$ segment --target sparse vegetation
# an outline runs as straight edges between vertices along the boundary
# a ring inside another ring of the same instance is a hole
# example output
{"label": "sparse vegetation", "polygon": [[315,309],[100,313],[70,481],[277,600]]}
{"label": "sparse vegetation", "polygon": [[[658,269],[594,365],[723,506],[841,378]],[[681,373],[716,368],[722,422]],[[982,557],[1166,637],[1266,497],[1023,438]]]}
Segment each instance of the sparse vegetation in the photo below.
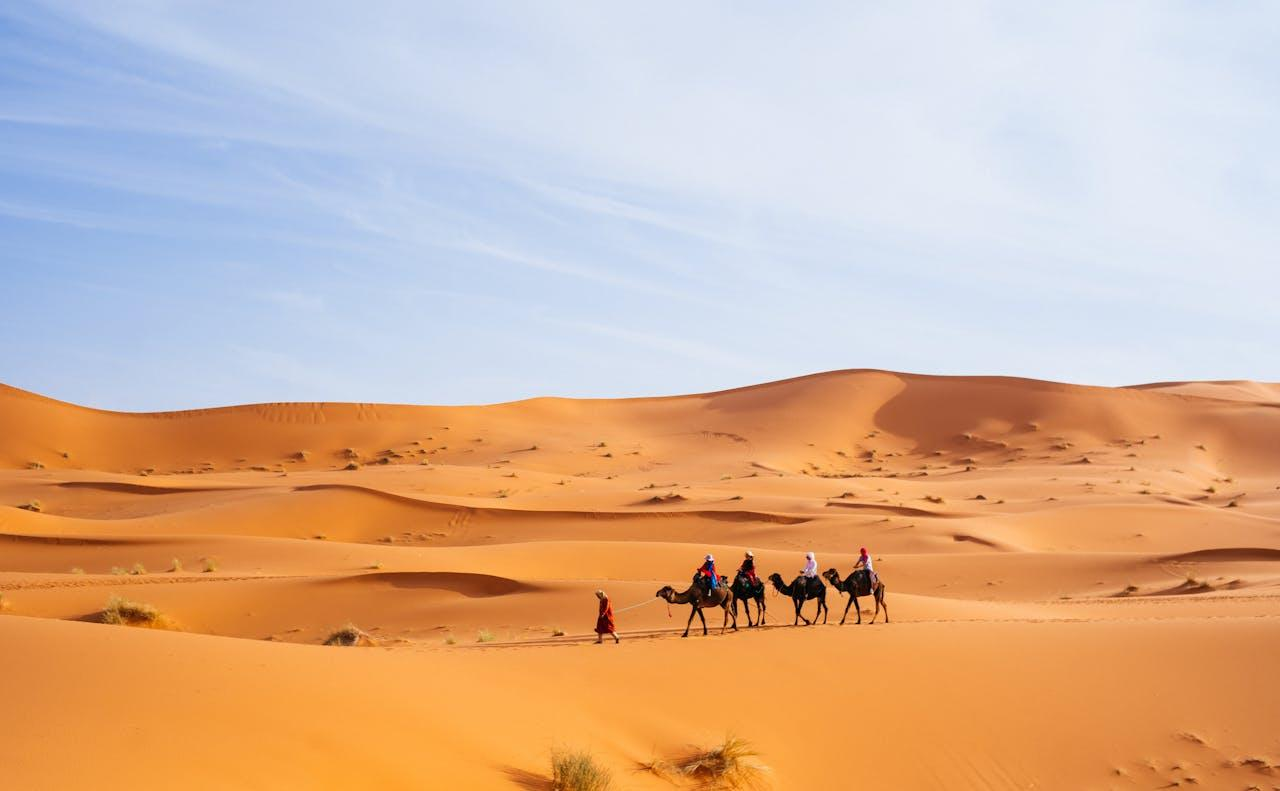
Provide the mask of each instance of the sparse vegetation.
{"label": "sparse vegetation", "polygon": [[759,753],[748,741],[729,734],[722,743],[706,749],[696,749],[674,761],[656,760],[640,767],[665,779],[686,778],[696,783],[699,788],[709,790],[762,789],[767,787],[768,767],[759,761]]}
{"label": "sparse vegetation", "polygon": [[43,511],[43,505],[41,501],[36,499],[34,499],[18,507],[22,509],[38,513]]}
{"label": "sparse vegetation", "polygon": [[325,646],[360,646],[365,647],[377,645],[373,638],[354,624],[349,623],[336,631],[330,634],[324,642]]}
{"label": "sparse vegetation", "polygon": [[116,575],[124,575],[128,573],[126,569],[122,567],[117,566],[113,566],[110,571],[111,574]]}
{"label": "sparse vegetation", "polygon": [[10,610],[12,606],[8,598],[5,597],[4,594],[0,593],[0,612],[5,612]]}
{"label": "sparse vegetation", "polygon": [[374,563],[369,566],[369,570],[382,570],[383,566],[382,562],[379,561]]}
{"label": "sparse vegetation", "polygon": [[612,773],[597,763],[591,754],[585,751],[556,749],[551,754],[552,776],[552,790],[557,791],[608,791],[612,786]]}
{"label": "sparse vegetation", "polygon": [[477,634],[477,642],[486,643],[494,641],[495,637],[492,632],[482,629]]}
{"label": "sparse vegetation", "polygon": [[70,573],[82,575],[85,574],[85,570],[80,567],[74,567],[70,569]]}
{"label": "sparse vegetation", "polygon": [[144,565],[140,562],[136,562],[129,571],[129,574],[134,575],[144,575],[148,573]]}
{"label": "sparse vegetation", "polygon": [[213,557],[205,557],[201,559],[202,569],[202,573],[210,573],[218,571],[219,565],[217,559]]}
{"label": "sparse vegetation", "polygon": [[562,629],[558,627],[552,628],[552,637],[560,637],[565,636],[566,632]]}
{"label": "sparse vegetation", "polygon": [[354,471],[360,469],[360,464],[354,461],[350,461],[343,469],[347,471]]}
{"label": "sparse vegetation", "polygon": [[176,624],[153,605],[124,599],[113,595],[108,601],[101,614],[101,622],[108,624],[166,629],[177,629]]}
{"label": "sparse vegetation", "polygon": [[173,557],[171,562],[171,566],[169,570],[172,574],[173,573],[183,572],[183,566],[182,562],[178,557]]}
{"label": "sparse vegetation", "polygon": [[444,643],[451,646],[457,643],[456,637],[449,633],[444,639]]}

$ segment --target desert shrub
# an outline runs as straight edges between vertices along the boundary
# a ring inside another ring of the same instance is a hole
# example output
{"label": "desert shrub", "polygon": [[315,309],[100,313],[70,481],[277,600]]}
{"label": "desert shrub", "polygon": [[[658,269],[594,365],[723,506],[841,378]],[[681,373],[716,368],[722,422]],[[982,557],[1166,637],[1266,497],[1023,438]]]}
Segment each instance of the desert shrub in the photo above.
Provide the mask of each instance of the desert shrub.
{"label": "desert shrub", "polygon": [[729,734],[721,743],[708,748],[698,748],[673,761],[657,760],[641,767],[665,779],[684,778],[696,783],[697,787],[709,791],[741,789],[763,789],[768,787],[768,768],[759,761],[759,753],[748,741]]}
{"label": "desert shrub", "polygon": [[349,623],[336,631],[330,634],[324,642],[325,646],[372,646],[376,644],[372,637],[353,624]]}
{"label": "desert shrub", "polygon": [[492,632],[482,629],[477,634],[477,641],[483,643],[491,642],[494,641],[495,637]]}
{"label": "desert shrub", "polygon": [[219,567],[217,559],[213,557],[205,557],[201,559],[202,567],[202,572],[207,573],[216,572]]}
{"label": "desert shrub", "polygon": [[101,622],[108,624],[145,627],[149,628],[172,629],[177,628],[173,621],[151,604],[127,600],[113,595],[108,601],[101,614]]}
{"label": "desert shrub", "polygon": [[130,574],[135,575],[144,575],[148,573],[144,565],[140,562],[136,562],[132,567],[129,572]]}
{"label": "desert shrub", "polygon": [[552,772],[552,790],[557,791],[606,791],[612,787],[612,776],[609,770],[599,765],[589,752],[577,750],[558,750],[552,752],[551,758]]}

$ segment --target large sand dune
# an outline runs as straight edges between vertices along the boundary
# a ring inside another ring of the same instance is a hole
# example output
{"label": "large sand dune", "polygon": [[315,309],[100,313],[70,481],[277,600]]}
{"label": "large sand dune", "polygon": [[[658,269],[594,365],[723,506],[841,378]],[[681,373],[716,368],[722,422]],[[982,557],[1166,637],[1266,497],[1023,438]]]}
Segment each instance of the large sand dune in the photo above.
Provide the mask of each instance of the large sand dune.
{"label": "large sand dune", "polygon": [[[10,708],[0,727],[3,787],[384,788],[545,788],[550,748],[586,747],[614,771],[616,788],[670,788],[637,764],[737,733],[759,748],[775,788],[1278,788],[1280,764],[1280,385],[1250,382],[1183,382],[1108,389],[997,377],[933,377],[846,370],[705,395],[619,400],[540,399],[472,408],[358,404],[269,404],[144,415],[91,410],[0,385],[0,671]],[[770,596],[768,626],[734,633],[678,639],[689,610],[653,599],[660,585],[684,586],[705,552],[714,552],[728,574],[748,547],[762,570],[792,578],[810,549],[822,565],[848,571],[860,545],[870,546],[887,587],[892,624],[837,626],[845,600],[830,590],[828,624],[794,628],[790,602]],[[103,625],[101,613],[112,596],[154,605],[170,629]],[[620,610],[621,645],[592,645],[596,587],[605,587]],[[376,648],[322,647],[324,637],[350,620],[372,635]]]}

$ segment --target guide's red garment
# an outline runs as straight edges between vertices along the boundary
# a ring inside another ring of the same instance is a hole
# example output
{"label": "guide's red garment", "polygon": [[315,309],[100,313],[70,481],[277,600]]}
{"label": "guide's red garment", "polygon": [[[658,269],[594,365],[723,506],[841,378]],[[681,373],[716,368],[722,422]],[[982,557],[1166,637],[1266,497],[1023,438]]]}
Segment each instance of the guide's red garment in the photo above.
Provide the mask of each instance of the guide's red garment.
{"label": "guide's red garment", "polygon": [[603,635],[615,632],[614,616],[611,601],[606,597],[600,601],[599,613],[595,630],[597,634]]}

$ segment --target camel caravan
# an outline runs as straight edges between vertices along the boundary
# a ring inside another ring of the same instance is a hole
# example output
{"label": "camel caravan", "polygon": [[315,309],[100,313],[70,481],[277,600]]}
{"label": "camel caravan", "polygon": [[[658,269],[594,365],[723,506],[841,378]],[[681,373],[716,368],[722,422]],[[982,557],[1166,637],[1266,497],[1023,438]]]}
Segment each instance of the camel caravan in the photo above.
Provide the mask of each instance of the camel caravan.
{"label": "camel caravan", "polygon": [[[682,637],[687,637],[695,615],[700,619],[704,635],[709,633],[703,609],[721,608],[723,612],[721,634],[728,628],[738,630],[738,606],[741,601],[749,627],[764,625],[766,616],[765,583],[756,575],[753,552],[748,551],[731,584],[726,576],[717,574],[713,555],[708,554],[687,590],[680,592],[668,585],[657,591],[656,596],[671,604],[688,604],[692,608]],[[807,553],[805,566],[789,585],[778,572],[770,574],[767,580],[778,594],[790,599],[794,608],[793,626],[803,620],[806,626],[817,623],[819,616],[827,623],[827,586],[823,580],[849,598],[839,624],[844,625],[851,606],[855,611],[858,625],[863,622],[857,598],[873,596],[876,607],[869,623],[873,624],[883,609],[886,624],[889,620],[884,585],[872,567],[872,561],[864,546],[852,572],[844,579],[834,567],[819,575],[814,552]],[[810,600],[817,600],[817,610],[812,621],[802,613],[803,605]],[[756,607],[756,618],[752,618],[751,603]]]}

